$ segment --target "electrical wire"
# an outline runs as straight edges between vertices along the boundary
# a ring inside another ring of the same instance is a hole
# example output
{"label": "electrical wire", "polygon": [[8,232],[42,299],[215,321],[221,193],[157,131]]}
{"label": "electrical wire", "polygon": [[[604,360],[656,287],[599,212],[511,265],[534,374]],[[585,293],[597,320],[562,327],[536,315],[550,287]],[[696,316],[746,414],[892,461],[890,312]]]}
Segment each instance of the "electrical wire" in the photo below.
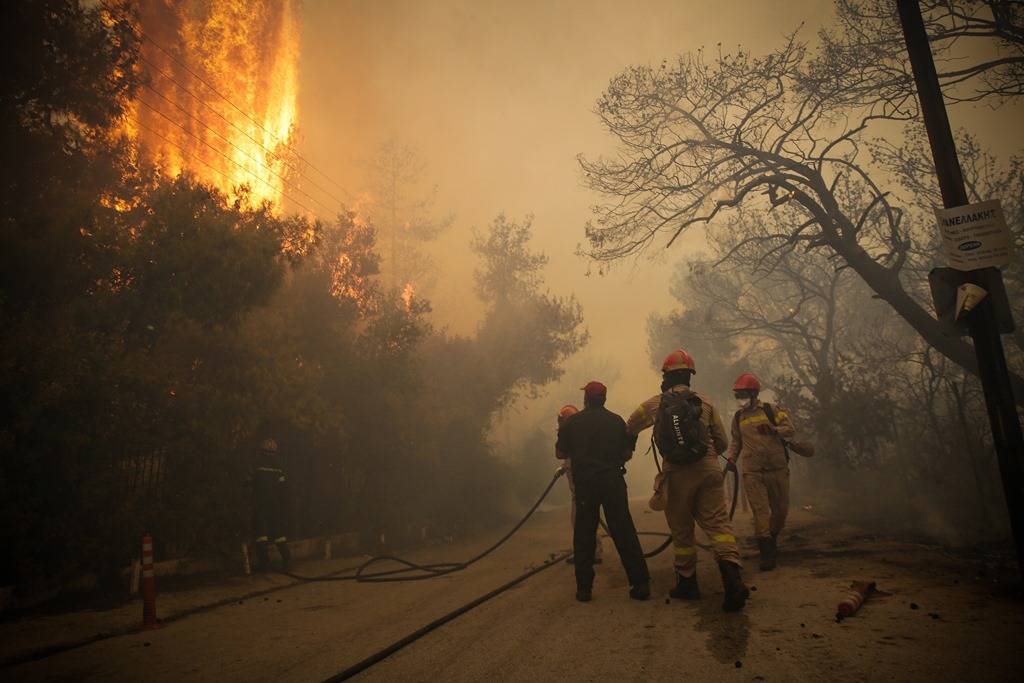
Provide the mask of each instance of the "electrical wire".
{"label": "electrical wire", "polygon": [[[228,156],[211,144],[154,106],[141,99],[137,99],[136,101],[158,114],[186,134],[202,143],[226,160],[234,164],[240,169],[276,192],[278,188],[238,162]],[[331,208],[318,201],[298,188],[290,188],[296,190],[301,194],[330,212]],[[292,199],[291,200],[311,214],[316,215],[315,211]],[[175,145],[182,149],[181,145]],[[161,136],[166,141],[166,137]]]}
{"label": "electrical wire", "polygon": [[[174,62],[180,66],[217,96],[265,133],[274,138],[306,165],[351,199],[352,196],[350,192],[294,149],[289,143],[278,135],[266,129],[254,116],[247,112],[176,56],[145,33],[132,17],[102,1],[100,5],[112,14],[120,14],[121,17],[132,21],[132,28],[138,33],[139,37],[152,45]],[[184,91],[194,99],[270,154],[275,154],[214,108],[205,100],[140,53],[139,59]],[[302,173],[302,168],[293,168],[312,185],[341,205],[343,201]]]}
{"label": "electrical wire", "polygon": [[[187,86],[176,79],[165,71],[158,65],[140,54],[139,59],[150,67],[150,69],[174,85],[193,99],[201,106],[207,109],[250,141],[271,155],[277,154],[251,135],[232,120],[226,117],[204,99]],[[303,172],[301,167],[290,163],[282,157],[282,162],[286,164],[301,177],[308,181],[311,186],[315,187],[337,203],[344,204],[343,200],[324,188]],[[323,173],[295,151],[291,146],[285,144],[285,148],[293,153],[299,159],[322,175]],[[351,197],[351,192],[339,186],[342,192]],[[212,130],[212,127],[200,118],[195,117],[207,127]],[[157,93],[157,91],[144,82],[143,86]],[[247,119],[258,125],[250,116],[246,115]],[[185,111],[180,105],[174,105]],[[268,136],[274,134],[268,132]],[[332,180],[332,184],[338,185]]]}
{"label": "electrical wire", "polygon": [[[206,130],[212,133],[256,164],[263,166],[282,182],[282,184],[287,184],[292,182],[273,169],[271,165],[254,157],[243,149],[239,147],[214,128],[162,93],[143,82],[143,86],[159,97],[179,110],[191,119],[195,121]],[[297,185],[292,188],[330,212],[334,210],[312,196],[302,190]],[[144,104],[148,107],[153,108],[150,104],[140,99],[138,101]],[[163,116],[167,118],[163,112],[157,111]]]}
{"label": "electrical wire", "polygon": [[[140,127],[155,135],[162,140],[182,152],[184,157],[192,161],[198,161],[217,173],[227,182],[230,183],[230,179],[221,171],[201,158],[193,157],[186,149],[150,127],[144,124],[136,117],[129,117],[131,121]],[[316,216],[316,212],[283,192],[281,196],[304,210],[311,215]]]}

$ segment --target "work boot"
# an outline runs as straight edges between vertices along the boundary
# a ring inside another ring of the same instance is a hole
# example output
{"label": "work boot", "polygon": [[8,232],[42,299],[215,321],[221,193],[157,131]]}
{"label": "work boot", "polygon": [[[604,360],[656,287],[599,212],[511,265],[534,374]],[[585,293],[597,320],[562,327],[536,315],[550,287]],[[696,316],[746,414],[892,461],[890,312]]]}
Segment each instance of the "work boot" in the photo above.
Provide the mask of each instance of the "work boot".
{"label": "work boot", "polygon": [[682,600],[697,600],[701,597],[696,574],[689,577],[685,577],[677,573],[677,583],[675,587],[671,589],[669,594],[671,598]]}
{"label": "work boot", "polygon": [[758,538],[758,543],[760,555],[760,561],[759,568],[763,571],[769,571],[776,568],[776,544],[775,537],[768,537],[766,538]]}
{"label": "work boot", "polygon": [[728,612],[736,612],[742,609],[750,593],[749,589],[745,585],[742,580],[740,566],[731,562],[720,561],[719,566],[725,594],[723,602],[723,611]]}
{"label": "work boot", "polygon": [[635,585],[630,588],[629,595],[631,599],[643,601],[650,598],[650,586],[649,582],[644,582],[639,584]]}
{"label": "work boot", "polygon": [[592,589],[589,587],[578,587],[576,593],[576,600],[580,602],[587,602],[591,601],[592,597]]}

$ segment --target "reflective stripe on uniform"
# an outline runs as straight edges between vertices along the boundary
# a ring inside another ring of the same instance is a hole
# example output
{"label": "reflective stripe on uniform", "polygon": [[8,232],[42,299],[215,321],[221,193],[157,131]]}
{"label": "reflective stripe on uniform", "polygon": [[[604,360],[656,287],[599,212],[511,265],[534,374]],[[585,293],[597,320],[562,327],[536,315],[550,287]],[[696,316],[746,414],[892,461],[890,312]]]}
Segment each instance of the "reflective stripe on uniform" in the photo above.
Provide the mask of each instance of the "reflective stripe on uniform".
{"label": "reflective stripe on uniform", "polygon": [[277,543],[282,543],[287,542],[287,538],[285,536],[281,536],[281,537],[276,538],[274,542]]}
{"label": "reflective stripe on uniform", "polygon": [[269,542],[269,536],[264,535],[256,538],[256,542]]}
{"label": "reflective stripe on uniform", "polygon": [[732,534],[715,534],[711,536],[711,541],[715,544],[735,543],[737,538]]}
{"label": "reflective stripe on uniform", "polygon": [[674,546],[674,554],[677,556],[684,556],[695,555],[697,551],[696,546]]}
{"label": "reflective stripe on uniform", "polygon": [[739,422],[741,426],[744,425],[754,425],[768,423],[769,421],[767,417],[762,411],[758,413],[747,417],[741,418]]}

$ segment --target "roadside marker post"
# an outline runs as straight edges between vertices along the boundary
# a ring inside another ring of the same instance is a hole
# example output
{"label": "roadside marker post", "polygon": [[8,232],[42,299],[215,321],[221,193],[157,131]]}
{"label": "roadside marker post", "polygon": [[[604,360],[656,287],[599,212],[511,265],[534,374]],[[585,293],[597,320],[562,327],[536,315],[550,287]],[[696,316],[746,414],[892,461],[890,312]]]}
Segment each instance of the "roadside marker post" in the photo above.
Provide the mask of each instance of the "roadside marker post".
{"label": "roadside marker post", "polygon": [[156,617],[156,594],[152,538],[149,534],[145,534],[142,539],[142,581],[143,603],[143,629],[149,630],[158,629],[162,627]]}

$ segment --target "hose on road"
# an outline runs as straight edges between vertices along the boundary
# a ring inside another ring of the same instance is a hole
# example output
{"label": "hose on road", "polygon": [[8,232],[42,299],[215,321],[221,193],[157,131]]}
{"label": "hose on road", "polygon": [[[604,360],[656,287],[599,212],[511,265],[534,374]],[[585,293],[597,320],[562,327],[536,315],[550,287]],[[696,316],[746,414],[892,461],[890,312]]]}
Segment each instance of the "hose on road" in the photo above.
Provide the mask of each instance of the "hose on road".
{"label": "hose on road", "polygon": [[[539,498],[521,520],[504,536],[491,546],[471,559],[460,563],[441,563],[422,565],[392,556],[383,556],[372,558],[364,564],[352,575],[335,577],[310,577],[303,580],[353,580],[367,582],[406,581],[433,578],[464,569],[491,553],[509,539],[532,515],[546,497],[564,471],[560,468]],[[380,662],[438,628],[542,571],[571,558],[573,551],[565,551],[493,590],[451,611],[327,679],[325,683],[335,683],[347,680]],[[671,535],[664,532],[640,531],[638,535],[665,537],[665,541],[655,549],[644,554],[644,558],[650,558],[664,551],[672,542]],[[390,561],[402,564],[404,568],[368,574],[364,570],[376,562]],[[608,533],[608,528],[599,517],[600,526]],[[401,575],[413,571],[422,572],[411,576]]]}
{"label": "hose on road", "polygon": [[391,655],[443,625],[468,612],[483,603],[524,581],[532,576],[561,562],[571,556],[571,552],[567,552],[550,559],[542,564],[527,571],[514,579],[444,615],[368,657],[336,674],[326,679],[325,683],[334,683],[347,680],[385,659]]}
{"label": "hose on road", "polygon": [[[353,573],[340,575],[304,576],[288,572],[280,572],[296,580],[312,582],[321,581],[354,581],[366,583],[398,582],[431,579],[464,570],[493,552],[513,536],[534,513],[550,492],[559,478],[565,473],[561,467],[554,475],[542,493],[530,509],[507,533],[486,549],[468,560],[461,562],[451,562],[420,564],[396,556],[386,555],[372,557],[357,568]],[[372,566],[384,562],[391,562],[403,565],[398,568],[373,572],[366,571]]]}
{"label": "hose on road", "polygon": [[[318,576],[304,576],[289,572],[279,572],[296,580],[310,582],[353,581],[364,583],[377,583],[415,581],[435,578],[464,570],[491,554],[506,542],[528,521],[548,495],[558,480],[565,472],[564,468],[559,468],[537,500],[521,519],[503,536],[486,549],[466,561],[419,564],[397,556],[385,555],[371,557],[351,573],[341,574],[337,572]],[[665,541],[654,550],[644,554],[644,558],[651,558],[663,552],[671,542],[671,536],[664,532],[642,531],[637,535],[665,537]],[[397,563],[402,567],[374,572],[367,571],[371,566],[385,562]],[[571,551],[562,556],[565,560],[573,555]],[[602,520],[601,525],[608,534],[607,528]]]}

